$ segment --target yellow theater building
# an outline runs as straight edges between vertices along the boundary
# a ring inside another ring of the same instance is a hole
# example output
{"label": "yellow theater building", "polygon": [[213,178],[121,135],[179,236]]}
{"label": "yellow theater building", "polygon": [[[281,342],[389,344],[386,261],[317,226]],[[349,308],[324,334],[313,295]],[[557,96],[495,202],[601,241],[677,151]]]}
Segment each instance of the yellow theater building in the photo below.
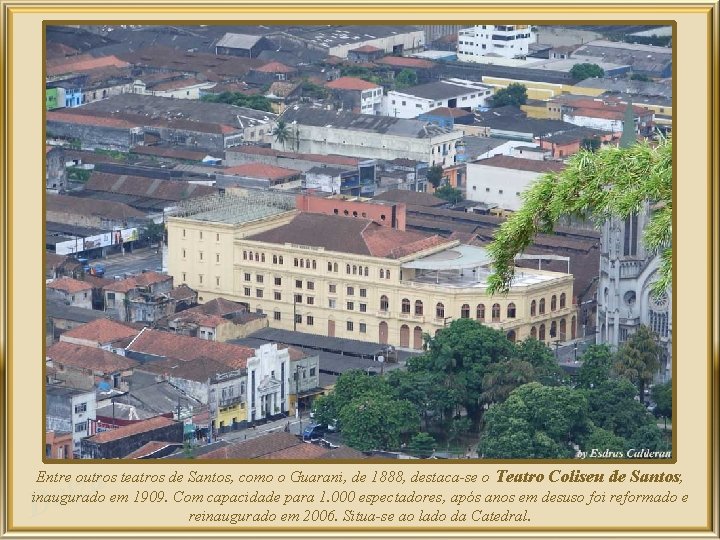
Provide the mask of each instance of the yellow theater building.
{"label": "yellow theater building", "polygon": [[505,332],[511,340],[522,340],[532,336],[549,344],[576,338],[577,310],[572,298],[573,278],[572,274],[519,268],[508,295],[489,296],[486,291],[490,257],[484,249],[433,235],[404,230],[404,206],[335,198],[323,199],[323,204],[308,211],[297,211],[293,197],[266,192],[213,196],[188,203],[167,219],[168,235],[167,267],[174,279],[197,290],[201,303],[219,297],[245,303],[251,311],[266,313],[271,327],[392,345],[403,348],[422,349],[424,333],[432,335],[456,318],[472,318]]}

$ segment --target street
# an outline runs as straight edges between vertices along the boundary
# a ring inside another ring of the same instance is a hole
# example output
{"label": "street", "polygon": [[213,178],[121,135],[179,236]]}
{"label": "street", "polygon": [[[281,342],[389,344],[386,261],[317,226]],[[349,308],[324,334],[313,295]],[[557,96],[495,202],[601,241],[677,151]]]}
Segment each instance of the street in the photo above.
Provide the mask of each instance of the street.
{"label": "street", "polygon": [[157,271],[162,265],[162,255],[156,252],[156,248],[142,248],[122,254],[114,254],[102,259],[92,260],[90,264],[94,266],[99,264],[105,266],[105,277],[112,280],[114,276],[120,276],[124,277],[124,273],[135,274],[141,273],[144,270]]}

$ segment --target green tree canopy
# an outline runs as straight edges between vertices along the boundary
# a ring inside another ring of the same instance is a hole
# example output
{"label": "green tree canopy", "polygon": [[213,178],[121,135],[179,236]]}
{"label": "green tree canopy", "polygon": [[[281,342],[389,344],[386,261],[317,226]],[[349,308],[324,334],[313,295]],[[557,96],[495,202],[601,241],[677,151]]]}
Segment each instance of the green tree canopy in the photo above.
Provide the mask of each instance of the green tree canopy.
{"label": "green tree canopy", "polygon": [[439,186],[443,178],[443,169],[441,165],[433,165],[428,168],[426,175],[427,180],[436,190]]}
{"label": "green tree canopy", "polygon": [[446,184],[437,189],[434,194],[436,196],[451,203],[456,204],[460,202],[464,199],[462,191],[458,189],[454,188],[448,184]]}
{"label": "green tree canopy", "polygon": [[516,458],[572,458],[575,454],[572,444],[580,439],[590,428],[587,418],[588,403],[582,392],[565,387],[547,387],[534,382],[522,386],[513,391],[505,402],[492,408],[486,413],[485,426],[479,448],[480,453],[487,458],[511,459]]}
{"label": "green tree canopy", "polygon": [[518,83],[511,83],[506,88],[500,89],[492,96],[492,103],[493,107],[498,107],[511,105],[512,106],[519,106],[525,104],[527,101],[527,87]]}
{"label": "green tree canopy", "polygon": [[408,453],[421,458],[427,458],[431,456],[436,446],[435,439],[429,434],[425,432],[421,432],[413,436],[407,446]]}
{"label": "green tree canopy", "polygon": [[493,242],[487,247],[493,263],[493,272],[489,278],[488,293],[508,292],[514,273],[514,257],[529,247],[537,233],[552,233],[554,226],[562,216],[568,215],[593,220],[600,224],[612,216],[622,219],[639,210],[650,200],[654,208],[643,238],[647,251],[660,253],[661,261],[660,276],[653,286],[655,295],[665,291],[672,281],[672,140],[663,138],[655,145],[645,142],[625,148],[606,147],[595,153],[583,150],[571,157],[564,171],[542,175],[525,193],[522,207],[505,221],[497,231]]}
{"label": "green tree canopy", "polygon": [[660,357],[662,350],[657,341],[657,337],[646,325],[640,325],[636,331],[619,349],[613,366],[614,373],[627,379],[637,386],[641,402],[645,401],[644,389],[653,379],[660,367]]}
{"label": "green tree canopy", "polygon": [[398,89],[412,86],[416,85],[418,79],[417,74],[414,70],[408,69],[401,69],[395,77],[395,85]]}
{"label": "green tree canopy", "polygon": [[636,431],[646,425],[655,423],[655,419],[640,402],[636,400],[636,389],[630,382],[622,378],[608,380],[592,389],[584,391],[588,402],[588,416],[595,426],[608,430],[616,435],[627,439],[631,438]]}
{"label": "green tree canopy", "polygon": [[286,142],[291,138],[291,132],[289,127],[285,120],[280,119],[273,130],[272,134],[276,142],[282,144],[284,150]]}
{"label": "green tree canopy", "polygon": [[573,65],[570,71],[571,77],[576,81],[580,81],[588,78],[603,77],[605,73],[601,67],[593,63],[581,63]]}
{"label": "green tree canopy", "polygon": [[672,381],[668,381],[668,382],[655,385],[652,389],[651,394],[652,398],[656,405],[654,412],[656,416],[664,417],[666,423],[668,418],[672,419]]}
{"label": "green tree canopy", "polygon": [[220,94],[207,94],[201,97],[201,101],[215,103],[223,103],[250,108],[267,112],[272,112],[271,101],[264,96],[260,95],[247,95],[235,92],[224,92]]}
{"label": "green tree canopy", "polygon": [[610,378],[611,374],[613,359],[613,355],[608,344],[602,344],[600,345],[590,345],[581,358],[581,365],[577,375],[577,387],[582,388],[592,388],[598,386]]}
{"label": "green tree canopy", "polygon": [[165,231],[165,226],[163,222],[158,224],[151,222],[144,226],[141,232],[140,237],[150,243],[158,243],[164,239]]}

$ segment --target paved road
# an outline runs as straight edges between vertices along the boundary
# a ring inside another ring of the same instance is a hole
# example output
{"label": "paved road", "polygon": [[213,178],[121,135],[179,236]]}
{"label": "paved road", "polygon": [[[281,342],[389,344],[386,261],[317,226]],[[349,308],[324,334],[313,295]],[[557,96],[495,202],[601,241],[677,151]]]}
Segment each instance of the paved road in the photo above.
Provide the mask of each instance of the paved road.
{"label": "paved road", "polygon": [[116,275],[122,276],[126,273],[136,274],[146,270],[154,271],[162,266],[162,254],[156,253],[156,249],[147,248],[144,248],[122,254],[115,254],[105,258],[93,261],[91,264],[101,264],[105,266],[105,277],[112,279]]}

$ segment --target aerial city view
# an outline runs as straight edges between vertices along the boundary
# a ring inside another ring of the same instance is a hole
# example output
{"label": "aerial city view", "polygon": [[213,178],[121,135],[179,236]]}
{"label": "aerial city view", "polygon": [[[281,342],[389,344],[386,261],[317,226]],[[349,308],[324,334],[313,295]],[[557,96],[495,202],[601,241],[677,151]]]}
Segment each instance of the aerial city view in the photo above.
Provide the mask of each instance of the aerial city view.
{"label": "aerial city view", "polygon": [[550,26],[479,23],[472,25],[342,25],[47,26],[45,48],[45,299],[46,349],[44,363],[46,459],[513,459],[672,458],[672,35],[670,26]]}

